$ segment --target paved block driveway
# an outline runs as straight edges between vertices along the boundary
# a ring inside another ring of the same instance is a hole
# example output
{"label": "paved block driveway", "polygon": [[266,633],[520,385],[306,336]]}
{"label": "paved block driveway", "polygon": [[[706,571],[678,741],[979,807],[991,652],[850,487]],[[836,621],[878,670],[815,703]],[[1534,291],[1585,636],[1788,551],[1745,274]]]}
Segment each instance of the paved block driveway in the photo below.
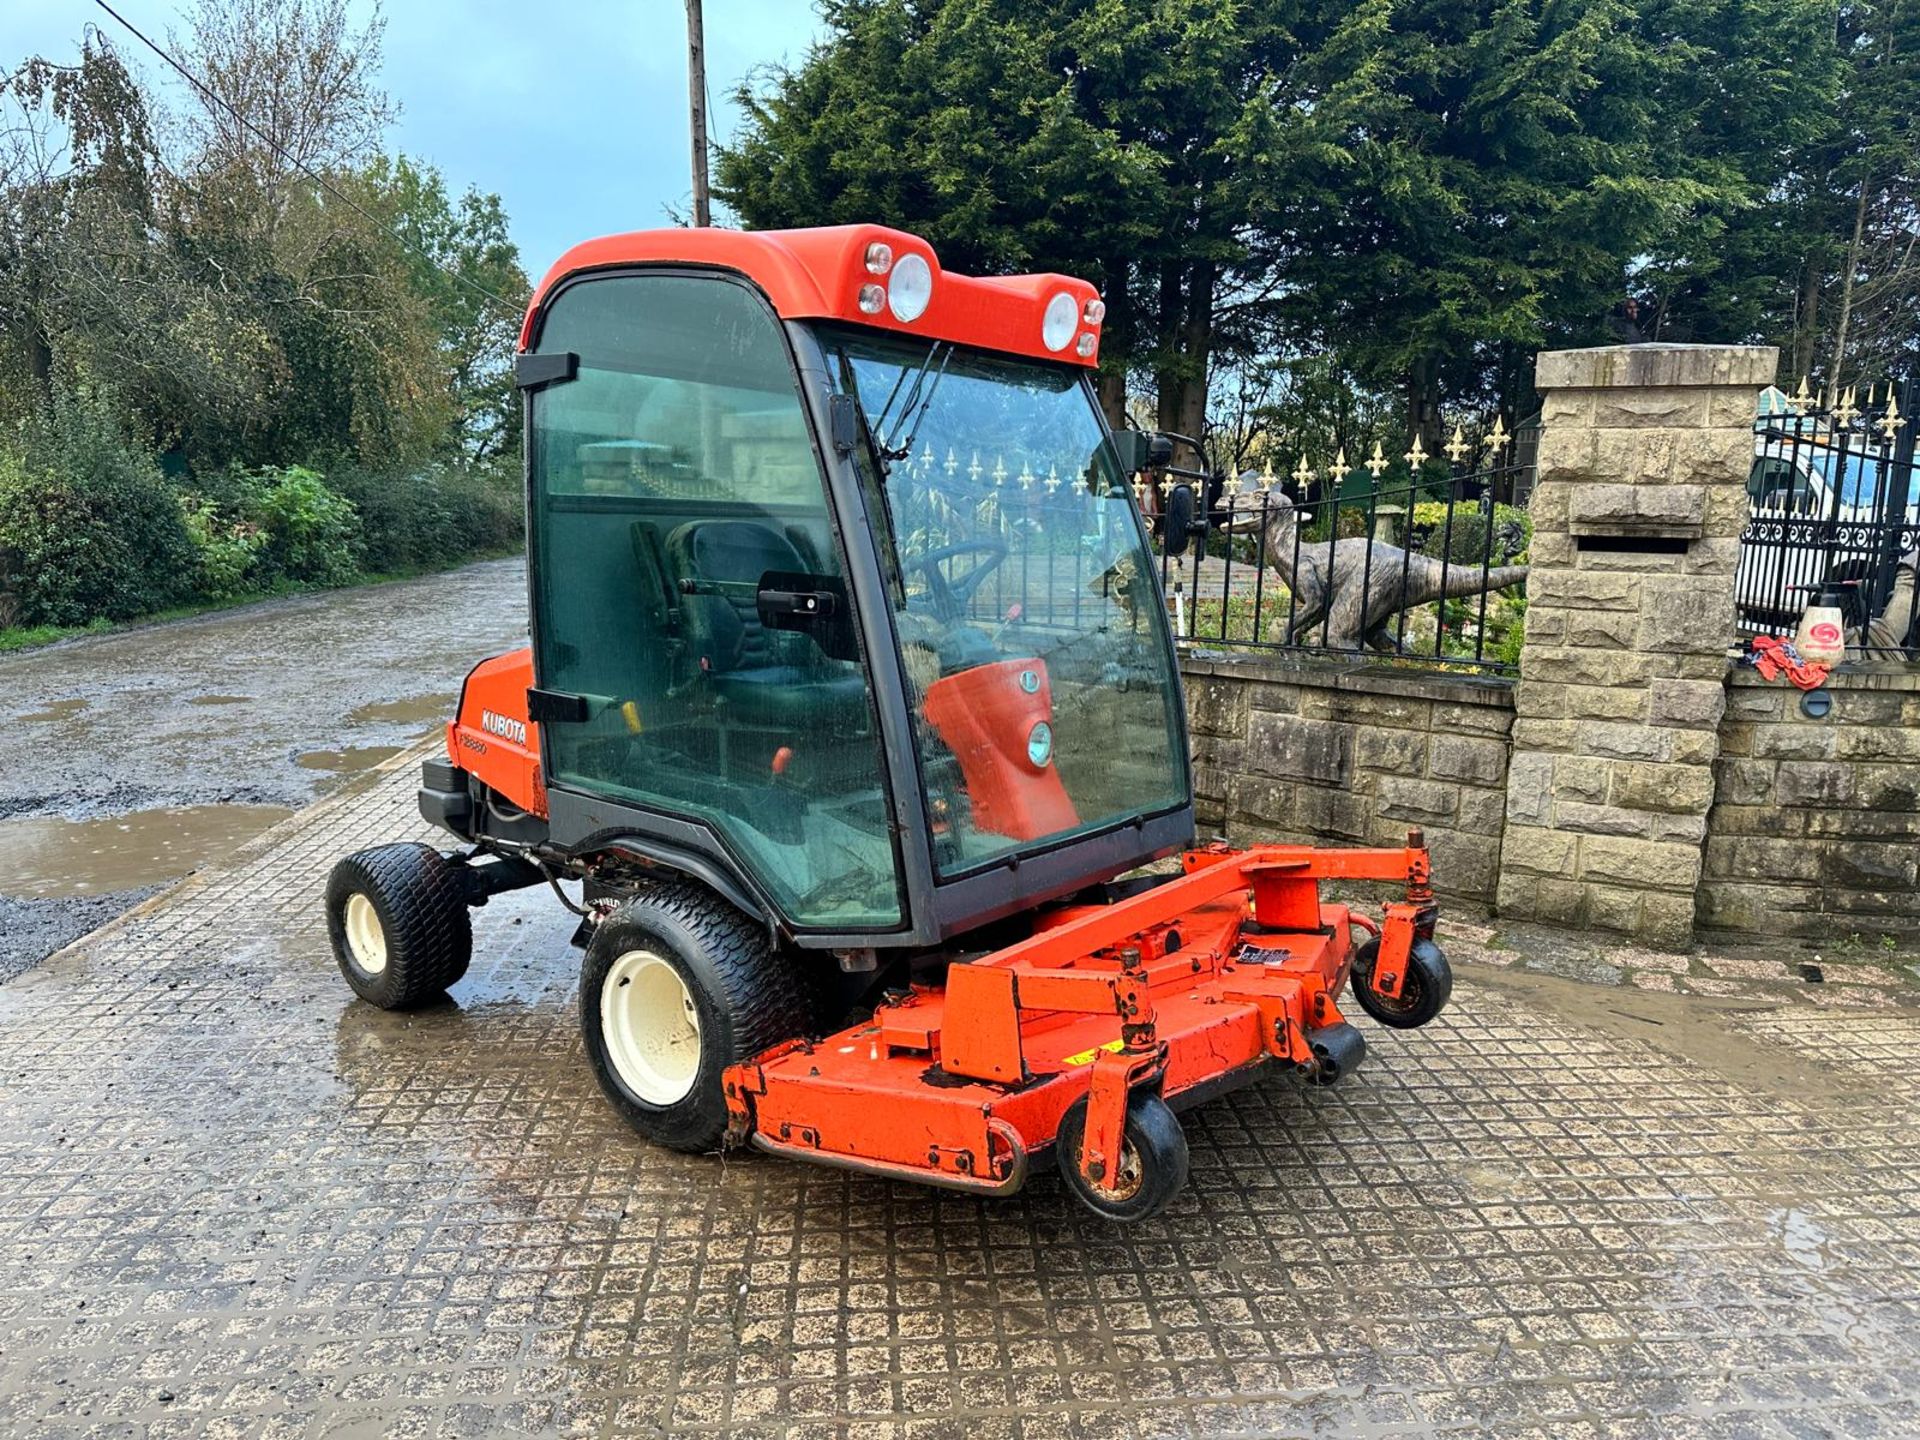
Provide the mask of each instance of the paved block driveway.
{"label": "paved block driveway", "polygon": [[1307,1093],[1284,1078],[1191,1114],[1192,1186],[1169,1216],[1125,1231],[1083,1216],[1050,1174],[1010,1202],[986,1203],[757,1158],[687,1158],[643,1147],[610,1122],[580,1058],[566,920],[542,894],[499,901],[477,915],[480,957],[452,1007],[406,1019],[350,1003],[326,953],[317,902],[325,867],[340,850],[414,833],[408,773],[311,812],[158,908],[0,991],[0,1433],[23,1436],[621,1435],[1128,1436],[1215,1434],[1794,1436],[1920,1433],[1920,1220],[1916,1220],[1918,1015],[1894,1008],[1844,1016],[1807,1006],[1743,1008],[1465,971],[1444,1022],[1411,1037],[1370,1030],[1370,1068],[1336,1091]]}

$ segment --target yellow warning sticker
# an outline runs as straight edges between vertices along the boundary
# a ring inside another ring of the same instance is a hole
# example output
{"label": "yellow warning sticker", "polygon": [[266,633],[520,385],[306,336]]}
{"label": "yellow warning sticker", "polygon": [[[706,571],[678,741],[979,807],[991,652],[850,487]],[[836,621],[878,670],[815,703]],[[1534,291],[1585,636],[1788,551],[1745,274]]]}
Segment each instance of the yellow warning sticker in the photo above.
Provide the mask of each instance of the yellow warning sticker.
{"label": "yellow warning sticker", "polygon": [[1118,1052],[1124,1048],[1124,1040],[1117,1038],[1098,1047],[1067,1057],[1064,1063],[1070,1066],[1077,1066],[1092,1063],[1101,1051]]}

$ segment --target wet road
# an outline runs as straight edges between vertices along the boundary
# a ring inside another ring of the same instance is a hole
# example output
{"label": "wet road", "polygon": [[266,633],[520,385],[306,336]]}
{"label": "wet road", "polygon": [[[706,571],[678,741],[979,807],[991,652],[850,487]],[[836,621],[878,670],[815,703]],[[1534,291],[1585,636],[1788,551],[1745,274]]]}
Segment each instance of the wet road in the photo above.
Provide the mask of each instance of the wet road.
{"label": "wet road", "polygon": [[461,678],[477,659],[521,642],[525,632],[524,565],[517,557],[390,585],[301,596],[0,657],[0,732],[9,737],[0,766],[0,978],[15,973],[166,881],[188,872],[406,745],[445,717]]}
{"label": "wet road", "polygon": [[1686,998],[1464,966],[1447,1013],[1415,1033],[1367,1027],[1367,1064],[1331,1090],[1277,1076],[1187,1113],[1192,1179],[1164,1217],[1116,1229],[1083,1212],[1045,1166],[1018,1197],[989,1202],[760,1156],[688,1157],[640,1144],[609,1112],[579,1050],[573,921],[542,891],[502,896],[475,914],[475,964],[447,1004],[410,1016],[352,1001],[328,953],[319,898],[328,863],[354,844],[427,835],[400,770],[306,812],[137,917],[0,989],[0,1436],[186,1437],[722,1436],[764,1440],[1147,1440],[1191,1436],[1445,1437],[1449,1440],[1721,1440],[1913,1435],[1920,1398],[1920,1009],[1840,1009],[1843,986]]}

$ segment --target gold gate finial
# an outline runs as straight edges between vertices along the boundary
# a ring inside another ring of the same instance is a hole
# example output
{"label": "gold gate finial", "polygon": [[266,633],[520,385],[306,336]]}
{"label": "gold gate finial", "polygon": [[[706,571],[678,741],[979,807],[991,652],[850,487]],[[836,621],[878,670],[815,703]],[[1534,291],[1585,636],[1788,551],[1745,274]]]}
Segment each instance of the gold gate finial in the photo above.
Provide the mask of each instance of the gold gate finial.
{"label": "gold gate finial", "polygon": [[1376,484],[1385,470],[1389,467],[1389,463],[1384,455],[1381,442],[1376,438],[1371,454],[1364,463],[1364,467],[1370,472]]}
{"label": "gold gate finial", "polygon": [[1292,473],[1292,477],[1303,492],[1314,478],[1315,472],[1309,467],[1306,455],[1302,452]]}
{"label": "gold gate finial", "polygon": [[1467,456],[1471,454],[1472,448],[1465,439],[1461,423],[1456,422],[1456,426],[1448,443],[1442,448],[1456,466],[1462,464]]}
{"label": "gold gate finial", "polygon": [[1856,387],[1848,386],[1832,409],[1832,417],[1836,425],[1847,427],[1861,412],[1856,402]]}
{"label": "gold gate finial", "polygon": [[1428,457],[1418,434],[1416,434],[1409,449],[1405,452],[1403,457],[1414,471],[1418,471]]}
{"label": "gold gate finial", "polygon": [[1504,426],[1503,417],[1496,415],[1495,422],[1487,438],[1487,442],[1490,456],[1497,459],[1504,449],[1510,437]]}
{"label": "gold gate finial", "polygon": [[1808,384],[1808,377],[1803,374],[1797,389],[1787,400],[1796,417],[1804,416],[1813,408],[1816,402]]}
{"label": "gold gate finial", "polygon": [[1878,427],[1889,444],[1894,438],[1897,430],[1904,427],[1908,421],[1900,417],[1897,396],[1889,383],[1886,408],[1883,417],[1878,423]]}

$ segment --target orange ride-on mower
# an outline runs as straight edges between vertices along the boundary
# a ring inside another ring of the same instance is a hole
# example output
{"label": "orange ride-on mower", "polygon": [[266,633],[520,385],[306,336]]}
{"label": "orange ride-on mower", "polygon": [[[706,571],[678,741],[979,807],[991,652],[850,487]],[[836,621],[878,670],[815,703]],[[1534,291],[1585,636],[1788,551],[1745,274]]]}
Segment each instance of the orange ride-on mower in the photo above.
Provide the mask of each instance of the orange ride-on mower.
{"label": "orange ride-on mower", "polygon": [[[612,237],[576,247],[544,279],[526,316],[516,367],[525,407],[532,645],[480,663],[466,680],[443,758],[425,763],[420,808],[464,846],[385,845],[340,861],[327,888],[328,925],[341,968],[358,996],[387,1008],[423,1005],[461,978],[472,947],[467,909],[502,891],[547,882],[581,917],[580,1013],[587,1055],[611,1104],[646,1138],[687,1151],[733,1145],[984,1194],[1010,1194],[1049,1152],[1078,1198],[1116,1221],[1155,1214],[1185,1182],[1187,1149],[1175,1112],[1280,1067],[1323,1085],[1352,1072],[1366,1045],[1340,1008],[1345,987],[1384,1025],[1424,1025],[1449,998],[1424,849],[1190,848],[1194,825],[1182,691],[1135,489],[1090,388],[1105,308],[1087,283],[1052,274],[980,279],[945,272],[925,241],[891,229],[859,226],[776,234],[680,229]],[[1401,890],[1377,922],[1319,895],[1322,881],[1391,881]],[[1178,871],[1120,878],[1184,850]]]}

